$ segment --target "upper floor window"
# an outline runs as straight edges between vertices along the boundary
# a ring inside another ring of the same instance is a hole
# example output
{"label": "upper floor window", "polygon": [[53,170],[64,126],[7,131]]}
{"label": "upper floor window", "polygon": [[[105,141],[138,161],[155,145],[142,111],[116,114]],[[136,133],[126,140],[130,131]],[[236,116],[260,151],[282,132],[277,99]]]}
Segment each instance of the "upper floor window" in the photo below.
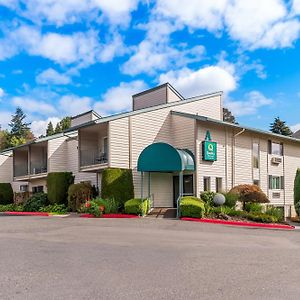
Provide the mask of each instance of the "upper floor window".
{"label": "upper floor window", "polygon": [[269,154],[277,155],[282,156],[283,156],[283,145],[282,143],[278,143],[271,141],[269,141]]}
{"label": "upper floor window", "polygon": [[253,158],[253,168],[259,168],[259,144],[257,143],[253,143],[252,160]]}
{"label": "upper floor window", "polygon": [[282,176],[275,176],[269,175],[269,189],[273,189],[274,191],[274,189],[278,190],[280,189],[284,189],[284,177]]}

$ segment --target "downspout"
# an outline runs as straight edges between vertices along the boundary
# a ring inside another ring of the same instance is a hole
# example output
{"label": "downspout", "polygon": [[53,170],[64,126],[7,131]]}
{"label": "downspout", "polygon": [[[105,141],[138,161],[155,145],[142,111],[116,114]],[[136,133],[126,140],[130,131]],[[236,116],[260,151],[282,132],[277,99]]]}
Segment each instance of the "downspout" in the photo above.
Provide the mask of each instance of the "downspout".
{"label": "downspout", "polygon": [[245,132],[245,131],[244,127],[243,129],[234,135],[233,136],[232,154],[232,187],[236,186],[235,185],[235,151],[236,141],[236,137],[237,137]]}

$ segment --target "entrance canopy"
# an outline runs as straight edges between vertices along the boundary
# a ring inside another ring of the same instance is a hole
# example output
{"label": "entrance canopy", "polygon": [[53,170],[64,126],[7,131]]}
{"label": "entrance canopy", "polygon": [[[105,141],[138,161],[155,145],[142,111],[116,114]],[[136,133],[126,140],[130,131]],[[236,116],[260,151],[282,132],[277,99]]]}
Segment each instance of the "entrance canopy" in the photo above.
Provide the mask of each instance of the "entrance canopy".
{"label": "entrance canopy", "polygon": [[177,149],[170,145],[166,143],[158,142],[159,143],[154,143],[146,147],[141,153],[138,159],[138,163],[137,170],[143,172],[179,172],[187,170],[191,171],[195,171],[195,165],[193,153],[186,149]]}

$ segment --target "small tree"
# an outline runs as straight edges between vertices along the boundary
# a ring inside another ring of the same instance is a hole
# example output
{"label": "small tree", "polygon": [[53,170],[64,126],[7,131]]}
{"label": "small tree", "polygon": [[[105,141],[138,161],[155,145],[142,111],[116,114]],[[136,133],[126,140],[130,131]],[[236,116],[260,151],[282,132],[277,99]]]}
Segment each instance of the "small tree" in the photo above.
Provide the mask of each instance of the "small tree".
{"label": "small tree", "polygon": [[54,134],[55,133],[54,130],[52,122],[50,121],[48,124],[46,131],[46,136],[50,136]]}
{"label": "small tree", "polygon": [[29,124],[30,126],[30,123],[26,123],[25,120],[26,116],[22,109],[19,106],[16,110],[15,114],[12,117],[12,119],[9,125],[11,127],[10,134],[11,136],[15,136],[16,138],[20,139],[24,138],[25,140],[30,131]]}
{"label": "small tree", "polygon": [[60,124],[61,123],[57,123],[55,130],[56,135],[57,133],[61,133],[62,131]]}
{"label": "small tree", "polygon": [[67,117],[63,118],[60,122],[60,127],[62,131],[69,129],[71,126],[71,119],[70,117]]}
{"label": "small tree", "polygon": [[229,109],[225,108],[223,108],[223,121],[235,124],[238,124],[238,122],[237,122],[235,117]]}
{"label": "small tree", "polygon": [[294,203],[297,214],[300,215],[300,169],[297,169],[296,174],[294,181]]}
{"label": "small tree", "polygon": [[285,121],[282,121],[279,117],[275,117],[274,122],[270,124],[270,131],[273,133],[280,134],[286,136],[291,136],[293,133],[289,127],[290,126],[287,126]]}

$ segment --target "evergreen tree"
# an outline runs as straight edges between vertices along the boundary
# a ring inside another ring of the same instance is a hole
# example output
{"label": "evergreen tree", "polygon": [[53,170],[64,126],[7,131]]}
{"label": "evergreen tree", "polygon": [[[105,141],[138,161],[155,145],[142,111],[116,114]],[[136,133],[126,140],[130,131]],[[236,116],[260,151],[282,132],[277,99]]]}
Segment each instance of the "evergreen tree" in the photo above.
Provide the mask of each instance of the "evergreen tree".
{"label": "evergreen tree", "polygon": [[30,128],[29,127],[30,123],[26,123],[25,120],[26,116],[22,109],[19,106],[16,110],[15,114],[13,115],[12,116],[11,122],[9,123],[9,127],[11,127],[10,134],[12,136],[13,136],[18,139],[26,139],[28,136],[30,132]]}
{"label": "evergreen tree", "polygon": [[62,131],[69,129],[71,126],[71,119],[70,117],[67,117],[63,118],[60,122],[60,126]]}
{"label": "evergreen tree", "polygon": [[50,136],[54,134],[55,133],[54,130],[52,122],[50,121],[48,124],[46,131],[46,136]]}
{"label": "evergreen tree", "polygon": [[235,118],[235,117],[229,109],[225,108],[223,108],[223,121],[235,124],[239,124],[238,123]]}
{"label": "evergreen tree", "polygon": [[60,122],[58,122],[55,129],[55,134],[60,133],[62,132],[61,125],[60,127]]}
{"label": "evergreen tree", "polygon": [[286,136],[291,136],[293,133],[289,127],[290,126],[286,125],[286,122],[281,120],[279,117],[275,117],[274,122],[270,124],[270,131],[273,133],[280,134]]}

